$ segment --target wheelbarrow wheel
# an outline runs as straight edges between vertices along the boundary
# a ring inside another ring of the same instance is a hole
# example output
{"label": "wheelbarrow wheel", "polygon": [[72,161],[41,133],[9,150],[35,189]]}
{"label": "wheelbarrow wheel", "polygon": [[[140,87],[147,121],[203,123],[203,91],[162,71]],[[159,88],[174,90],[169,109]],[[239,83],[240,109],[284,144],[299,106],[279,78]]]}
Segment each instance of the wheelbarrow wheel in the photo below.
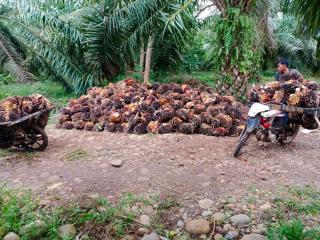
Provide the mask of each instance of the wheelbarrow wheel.
{"label": "wheelbarrow wheel", "polygon": [[28,142],[24,144],[24,146],[25,150],[30,152],[39,151],[44,151],[48,145],[48,139],[47,135],[44,130],[44,129],[38,126],[32,126],[28,132]]}

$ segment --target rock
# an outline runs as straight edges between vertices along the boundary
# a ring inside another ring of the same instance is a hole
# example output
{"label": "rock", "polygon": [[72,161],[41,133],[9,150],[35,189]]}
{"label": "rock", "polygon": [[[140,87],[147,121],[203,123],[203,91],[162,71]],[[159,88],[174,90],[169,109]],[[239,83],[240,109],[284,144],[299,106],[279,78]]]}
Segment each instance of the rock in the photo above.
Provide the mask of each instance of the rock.
{"label": "rock", "polygon": [[154,210],[152,206],[144,206],[142,209],[145,214],[149,215],[153,215],[154,214]]}
{"label": "rock", "polygon": [[20,240],[20,238],[16,233],[12,232],[11,232],[6,235],[5,236],[3,239],[4,240]]}
{"label": "rock", "polygon": [[59,182],[61,178],[59,176],[55,175],[48,177],[47,180],[48,183],[52,183]]}
{"label": "rock", "polygon": [[223,230],[227,232],[230,231],[234,230],[234,229],[230,224],[226,224],[223,226]]}
{"label": "rock", "polygon": [[238,232],[234,231],[228,231],[224,238],[228,240],[232,240],[237,238],[238,236]]}
{"label": "rock", "polygon": [[219,234],[217,234],[214,236],[214,240],[224,240],[224,239],[223,235]]}
{"label": "rock", "polygon": [[150,226],[150,221],[151,221],[149,216],[147,215],[141,215],[140,218],[140,222],[141,224],[146,226]]}
{"label": "rock", "polygon": [[264,224],[259,224],[258,223],[257,228],[260,232],[261,234],[265,234],[267,231],[267,230]]}
{"label": "rock", "polygon": [[140,240],[160,240],[160,237],[155,233],[151,233],[151,234],[145,236]]}
{"label": "rock", "polygon": [[273,207],[268,203],[261,205],[259,208],[260,211],[265,212],[271,209]]}
{"label": "rock", "polygon": [[182,219],[185,221],[187,221],[188,217],[188,213],[187,212],[182,215]]}
{"label": "rock", "polygon": [[32,222],[27,225],[23,226],[20,230],[19,233],[25,237],[32,239],[34,239],[38,238],[47,232],[47,224],[43,221],[39,220],[35,220],[37,221]]}
{"label": "rock", "polygon": [[186,231],[192,234],[206,234],[210,232],[210,224],[207,220],[201,219],[197,219],[195,220],[191,220],[187,222],[186,227]]}
{"label": "rock", "polygon": [[147,228],[139,228],[138,230],[138,234],[139,236],[143,236],[150,233],[150,230]]}
{"label": "rock", "polygon": [[250,217],[244,214],[237,214],[239,215],[235,215],[231,217],[231,221],[233,225],[240,226],[246,225],[250,223],[251,221]]}
{"label": "rock", "polygon": [[73,224],[67,224],[62,226],[61,226],[58,231],[59,231],[59,235],[62,239],[67,238],[74,238],[77,232],[76,229]]}
{"label": "rock", "polygon": [[227,216],[223,213],[216,213],[212,215],[212,218],[215,220],[216,224],[221,224],[225,221],[226,217]]}
{"label": "rock", "polygon": [[135,213],[138,212],[139,208],[138,206],[132,206],[131,211]]}
{"label": "rock", "polygon": [[206,219],[210,218],[208,217],[212,215],[212,213],[209,209],[209,211],[206,211],[202,212],[202,216]]}
{"label": "rock", "polygon": [[246,235],[241,238],[241,240],[267,240],[267,237],[264,236],[259,234],[248,234],[250,235]]}
{"label": "rock", "polygon": [[184,228],[184,224],[185,225],[183,221],[181,220],[179,220],[176,225],[178,225],[176,226],[180,229]]}
{"label": "rock", "polygon": [[94,200],[96,200],[100,198],[101,197],[99,193],[92,193],[88,195],[88,197]]}
{"label": "rock", "polygon": [[130,235],[128,235],[123,238],[121,239],[124,240],[135,240],[134,236]]}
{"label": "rock", "polygon": [[122,160],[113,160],[110,162],[113,167],[121,167],[123,163]]}
{"label": "rock", "polygon": [[210,209],[214,202],[212,201],[214,200],[207,199],[203,199],[199,201],[199,206],[203,209]]}

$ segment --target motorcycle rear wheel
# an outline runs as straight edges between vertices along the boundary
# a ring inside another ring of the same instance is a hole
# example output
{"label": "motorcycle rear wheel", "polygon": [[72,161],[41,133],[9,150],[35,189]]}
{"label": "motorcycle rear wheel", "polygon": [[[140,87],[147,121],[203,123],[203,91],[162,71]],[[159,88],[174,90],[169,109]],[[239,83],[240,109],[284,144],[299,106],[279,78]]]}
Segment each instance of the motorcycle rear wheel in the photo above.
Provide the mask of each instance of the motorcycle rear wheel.
{"label": "motorcycle rear wheel", "polygon": [[279,139],[279,143],[283,145],[289,144],[294,141],[294,140],[296,137],[298,133],[300,128],[299,125],[295,124],[294,124],[292,128],[293,128],[293,131],[292,136],[288,136],[287,139]]}
{"label": "motorcycle rear wheel", "polygon": [[234,151],[233,155],[236,159],[239,155],[241,150],[245,145],[251,134],[246,131],[246,129],[244,129],[244,130],[240,137],[236,147]]}

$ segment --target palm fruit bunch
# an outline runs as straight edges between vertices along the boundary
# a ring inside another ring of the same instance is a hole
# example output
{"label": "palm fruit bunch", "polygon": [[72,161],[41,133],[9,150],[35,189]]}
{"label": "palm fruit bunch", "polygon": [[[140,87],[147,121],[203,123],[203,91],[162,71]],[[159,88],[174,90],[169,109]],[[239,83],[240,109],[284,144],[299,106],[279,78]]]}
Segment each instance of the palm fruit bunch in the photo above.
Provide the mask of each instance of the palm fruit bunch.
{"label": "palm fruit bunch", "polygon": [[[16,121],[17,120],[28,115],[36,112],[42,110],[50,108],[51,106],[50,102],[47,99],[40,95],[37,94],[35,95],[20,97],[17,96],[13,97],[9,97],[1,101],[0,102],[0,122]],[[48,116],[43,116],[41,115],[39,119],[40,123],[41,126],[46,125],[48,120]]]}
{"label": "palm fruit bunch", "polygon": [[320,95],[318,91],[319,84],[313,81],[305,80],[300,77],[294,75],[292,78],[287,81],[274,82],[268,83],[263,86],[254,86],[249,90],[248,97],[248,101],[253,102],[267,103],[272,102],[279,103],[291,106],[298,107],[314,108],[319,107]]}
{"label": "palm fruit bunch", "polygon": [[178,84],[174,83],[164,84],[155,83],[151,85],[142,84],[131,78],[115,84],[110,84],[103,88],[92,88],[88,90],[87,94],[76,99],[71,100],[66,107],[61,110],[57,125],[58,128],[94,131],[123,132],[127,133],[142,134],[150,133],[155,134],[163,134],[175,132],[186,134],[203,134],[211,136],[229,136],[237,133],[237,129],[245,123],[247,108],[242,104],[237,102],[231,97],[222,96],[214,93],[212,89],[206,86],[192,87],[187,84]]}

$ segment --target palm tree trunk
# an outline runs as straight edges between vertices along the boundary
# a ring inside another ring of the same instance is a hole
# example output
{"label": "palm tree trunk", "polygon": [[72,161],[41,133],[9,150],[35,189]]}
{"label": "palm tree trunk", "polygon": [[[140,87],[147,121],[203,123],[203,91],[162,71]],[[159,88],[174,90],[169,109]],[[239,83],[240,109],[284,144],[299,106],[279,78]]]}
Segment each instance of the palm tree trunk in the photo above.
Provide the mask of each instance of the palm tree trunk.
{"label": "palm tree trunk", "polygon": [[141,79],[143,79],[144,75],[144,67],[145,53],[144,44],[142,43],[141,47],[140,56],[140,60],[139,65],[141,69]]}
{"label": "palm tree trunk", "polygon": [[145,67],[144,72],[144,83],[149,83],[150,77],[150,73],[152,57],[153,47],[154,42],[154,38],[152,37],[150,37],[148,43],[146,55]]}

